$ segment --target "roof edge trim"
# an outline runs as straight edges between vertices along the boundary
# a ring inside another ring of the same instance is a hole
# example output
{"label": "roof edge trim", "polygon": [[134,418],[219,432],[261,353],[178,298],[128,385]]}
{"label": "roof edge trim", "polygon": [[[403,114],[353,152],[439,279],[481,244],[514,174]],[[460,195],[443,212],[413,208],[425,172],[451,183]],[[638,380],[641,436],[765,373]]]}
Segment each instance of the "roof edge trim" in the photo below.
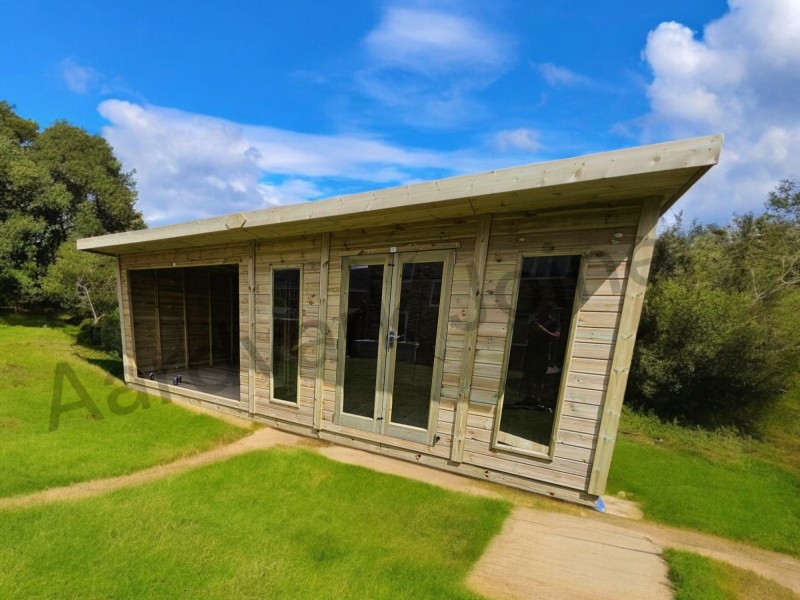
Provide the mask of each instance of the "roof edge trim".
{"label": "roof edge trim", "polygon": [[500,194],[613,179],[626,176],[686,169],[698,171],[686,184],[664,200],[664,210],[670,207],[702,174],[719,161],[723,135],[713,135],[592,154],[431,181],[278,207],[237,213],[165,226],[80,239],[77,243],[78,249],[114,255],[116,247],[130,244],[160,241],[222,232],[232,229],[246,230],[251,228],[359,214],[372,211],[407,208],[467,198],[472,199]]}

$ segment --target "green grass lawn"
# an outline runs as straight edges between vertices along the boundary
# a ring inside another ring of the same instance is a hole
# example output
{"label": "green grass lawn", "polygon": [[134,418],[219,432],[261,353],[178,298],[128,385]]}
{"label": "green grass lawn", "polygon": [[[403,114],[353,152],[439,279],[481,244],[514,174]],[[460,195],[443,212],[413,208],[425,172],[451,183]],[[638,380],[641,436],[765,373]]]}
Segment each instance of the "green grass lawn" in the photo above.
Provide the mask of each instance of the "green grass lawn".
{"label": "green grass lawn", "polygon": [[[306,451],[280,450],[246,456],[147,486],[75,503],[0,512],[0,598],[127,597],[422,597],[473,598],[461,585],[465,574],[508,513],[509,503],[464,497],[416,483],[333,463]],[[127,390],[115,376],[122,369],[118,359],[74,344],[73,330],[55,320],[0,316],[0,497],[132,472],[239,438],[248,431]],[[800,473],[791,419],[773,415],[765,422],[766,440],[758,441],[726,432],[705,432],[663,423],[625,411],[609,484],[609,493],[625,492],[641,503],[648,519],[725,536],[800,557]],[[701,558],[669,551],[667,555],[680,598],[752,597],[767,585]],[[60,415],[52,420],[56,374],[61,373]],[[778,405],[782,412],[797,409],[798,399],[788,394]]]}
{"label": "green grass lawn", "polygon": [[[156,398],[129,391],[112,373],[120,372],[120,362],[111,356],[76,345],[68,327],[61,327],[57,321],[5,316],[0,320],[0,497],[14,495],[77,482],[132,472],[237,439],[248,431],[204,415],[196,414]],[[51,432],[51,418],[55,395],[58,416],[52,423],[57,426]],[[75,380],[85,389],[89,401],[75,390]],[[59,372],[61,376],[61,397],[57,393]]]}
{"label": "green grass lawn", "polygon": [[699,530],[739,540],[769,549],[800,556],[800,475],[781,462],[767,460],[760,442],[744,439],[728,433],[712,434],[655,423],[651,420],[626,412],[614,457],[608,488],[610,495],[624,491],[641,504],[647,518],[678,526]]}
{"label": "green grass lawn", "polygon": [[349,598],[477,598],[462,586],[467,573],[510,511],[509,503],[455,493],[417,482],[333,462],[307,450],[278,449],[241,456],[152,484],[77,502],[0,512],[0,598],[54,598],[168,598]]}
{"label": "green grass lawn", "polygon": [[675,600],[797,600],[798,596],[772,581],[763,578],[751,572],[692,553],[669,549],[663,554],[669,565],[669,576],[675,588]]}
{"label": "green grass lawn", "polygon": [[779,462],[796,472],[800,473],[800,372],[797,372],[789,384],[788,389],[771,404],[761,417],[756,427],[759,438],[765,442],[764,453],[769,455],[771,459]]}

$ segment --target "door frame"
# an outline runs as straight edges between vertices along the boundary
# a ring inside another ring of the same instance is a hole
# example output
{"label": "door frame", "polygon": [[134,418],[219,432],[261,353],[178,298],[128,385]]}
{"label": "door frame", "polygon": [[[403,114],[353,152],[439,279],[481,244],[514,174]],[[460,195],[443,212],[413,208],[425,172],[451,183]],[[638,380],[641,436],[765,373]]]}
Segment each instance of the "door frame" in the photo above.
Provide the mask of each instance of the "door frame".
{"label": "door frame", "polygon": [[[342,257],[340,295],[334,423],[400,439],[432,445],[436,434],[449,315],[450,298],[455,257],[455,249],[438,250],[413,250]],[[418,262],[439,262],[443,263],[438,316],[427,425],[426,429],[391,422],[393,390],[397,350],[397,343],[392,352],[388,351],[388,331],[397,331],[399,323],[403,265]],[[382,286],[378,352],[375,382],[375,393],[373,417],[369,418],[344,412],[344,375],[347,341],[349,290],[349,273],[351,265],[384,265]]]}
{"label": "door frame", "polygon": [[[337,343],[336,388],[334,419],[335,424],[377,433],[381,432],[380,424],[383,402],[378,402],[378,395],[383,396],[386,360],[386,344],[382,342],[388,337],[389,297],[392,270],[390,262],[393,254],[371,254],[373,255],[346,256],[342,257],[341,273],[339,317],[339,329]],[[349,304],[350,267],[353,265],[363,265],[367,266],[380,265],[384,267],[383,274],[378,342],[377,371],[375,379],[375,395],[373,417],[371,418],[344,412],[344,382],[347,341],[348,310]]]}

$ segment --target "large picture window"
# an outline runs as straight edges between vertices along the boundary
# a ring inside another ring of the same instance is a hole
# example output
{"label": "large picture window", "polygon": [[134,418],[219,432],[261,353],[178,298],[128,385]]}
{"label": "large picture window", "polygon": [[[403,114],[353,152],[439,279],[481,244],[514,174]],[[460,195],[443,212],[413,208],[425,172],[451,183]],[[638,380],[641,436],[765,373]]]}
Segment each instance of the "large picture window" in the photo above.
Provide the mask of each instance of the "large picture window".
{"label": "large picture window", "polygon": [[299,360],[300,350],[300,313],[301,271],[299,267],[273,269],[273,285],[271,347],[272,385],[272,399],[294,403],[298,401]]}
{"label": "large picture window", "polygon": [[495,426],[494,445],[500,449],[511,449],[540,454],[549,454],[558,412],[571,326],[576,310],[576,297],[579,286],[582,255],[570,254],[554,256],[531,256],[522,258],[516,283],[513,317],[506,352],[506,365]]}

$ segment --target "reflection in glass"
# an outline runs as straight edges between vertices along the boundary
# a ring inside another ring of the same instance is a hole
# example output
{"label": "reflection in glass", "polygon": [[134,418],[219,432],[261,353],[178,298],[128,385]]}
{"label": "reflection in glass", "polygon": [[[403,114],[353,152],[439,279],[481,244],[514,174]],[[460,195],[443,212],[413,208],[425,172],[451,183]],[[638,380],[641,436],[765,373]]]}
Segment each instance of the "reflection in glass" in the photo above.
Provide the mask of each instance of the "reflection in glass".
{"label": "reflection in glass", "polygon": [[443,262],[404,263],[400,298],[392,404],[392,422],[426,429],[428,424],[435,348],[439,317],[439,309]]}
{"label": "reflection in glass", "polygon": [[580,256],[524,257],[520,274],[519,289],[513,327],[503,405],[497,441],[514,446],[529,448],[531,443],[546,446],[550,445],[567,344],[568,329],[571,322],[580,266]]}
{"label": "reflection in glass", "polygon": [[349,291],[347,296],[346,353],[344,369],[343,412],[370,418],[374,416],[381,313],[384,267],[381,263],[377,265],[350,265],[348,275],[349,281]]}
{"label": "reflection in glass", "polygon": [[295,268],[273,269],[272,350],[272,366],[273,398],[295,403],[297,402],[298,367],[300,324],[300,268]]}

